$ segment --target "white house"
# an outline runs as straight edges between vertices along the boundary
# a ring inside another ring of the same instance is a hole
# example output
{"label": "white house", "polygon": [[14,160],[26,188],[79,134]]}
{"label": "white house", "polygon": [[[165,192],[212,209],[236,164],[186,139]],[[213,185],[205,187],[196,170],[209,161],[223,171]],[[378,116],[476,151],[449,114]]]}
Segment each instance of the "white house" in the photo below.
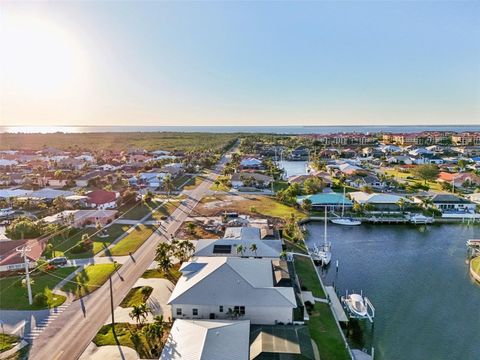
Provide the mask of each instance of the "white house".
{"label": "white house", "polygon": [[350,198],[354,201],[362,205],[368,204],[374,206],[375,210],[384,211],[396,211],[400,210],[400,206],[397,204],[402,200],[406,205],[413,202],[405,197],[389,194],[379,193],[368,193],[360,191],[358,192],[353,192],[349,193]]}
{"label": "white house", "polygon": [[475,212],[477,204],[473,202],[463,198],[450,194],[435,194],[431,199],[432,204],[439,210],[443,212],[452,212],[471,213]]}
{"label": "white house", "polygon": [[250,168],[257,169],[262,167],[262,161],[258,159],[254,158],[248,158],[241,160],[240,165],[243,168]]}
{"label": "white house", "polygon": [[253,324],[264,324],[291,323],[293,318],[293,309],[297,307],[294,291],[291,286],[283,286],[277,279],[272,259],[265,258],[259,259],[232,257],[198,257],[193,260],[182,264],[180,270],[182,274],[168,302],[172,309],[172,314],[175,319],[234,319],[249,320]]}
{"label": "white house", "polygon": [[188,359],[195,360],[249,360],[250,324],[249,320],[239,321],[205,320],[196,321],[177,319],[173,324],[170,333],[160,356],[160,360],[184,360]]}
{"label": "white house", "polygon": [[246,186],[260,188],[265,188],[269,186],[273,180],[273,178],[269,176],[258,173],[239,172],[233,174],[231,178],[231,183],[233,188],[237,189]]}

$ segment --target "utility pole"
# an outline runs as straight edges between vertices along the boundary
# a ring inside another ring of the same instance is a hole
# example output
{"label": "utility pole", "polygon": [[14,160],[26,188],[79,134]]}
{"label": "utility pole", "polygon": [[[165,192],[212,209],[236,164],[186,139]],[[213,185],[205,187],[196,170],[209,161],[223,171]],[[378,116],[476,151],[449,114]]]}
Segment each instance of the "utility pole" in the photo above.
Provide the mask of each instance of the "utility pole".
{"label": "utility pole", "polygon": [[29,304],[32,305],[33,301],[32,298],[32,294],[30,281],[29,270],[29,262],[28,262],[26,254],[31,251],[31,248],[27,246],[23,246],[22,248],[16,248],[16,251],[19,252],[24,259],[25,270],[26,276],[26,282],[28,293]]}

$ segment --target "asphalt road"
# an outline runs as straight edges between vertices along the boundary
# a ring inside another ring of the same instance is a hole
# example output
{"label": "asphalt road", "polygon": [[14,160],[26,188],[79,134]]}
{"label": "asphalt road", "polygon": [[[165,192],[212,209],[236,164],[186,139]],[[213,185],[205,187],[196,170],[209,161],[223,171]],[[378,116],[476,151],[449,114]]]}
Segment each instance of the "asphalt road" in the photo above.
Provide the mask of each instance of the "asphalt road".
{"label": "asphalt road", "polygon": [[[102,287],[91,294],[79,300],[75,301],[33,341],[29,358],[43,360],[78,359],[101,327],[110,318],[110,289],[108,281]],[[169,241],[171,235],[176,232],[197,204],[207,192],[226,162],[226,156],[224,156],[213,172],[208,174],[206,179],[196,189],[186,192],[188,196],[179,206],[161,228],[150,237],[135,253],[132,260],[125,262],[117,273],[112,276],[114,308],[118,306],[121,301],[139,278],[154,260],[157,243]]]}

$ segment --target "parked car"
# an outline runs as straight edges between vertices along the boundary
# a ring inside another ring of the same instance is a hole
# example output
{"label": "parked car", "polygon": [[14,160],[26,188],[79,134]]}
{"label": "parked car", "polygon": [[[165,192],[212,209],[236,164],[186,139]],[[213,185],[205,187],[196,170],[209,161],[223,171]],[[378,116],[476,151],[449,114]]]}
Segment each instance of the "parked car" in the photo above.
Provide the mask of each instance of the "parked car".
{"label": "parked car", "polygon": [[68,260],[66,257],[56,257],[52,259],[47,262],[51,265],[60,266],[65,266],[67,264]]}

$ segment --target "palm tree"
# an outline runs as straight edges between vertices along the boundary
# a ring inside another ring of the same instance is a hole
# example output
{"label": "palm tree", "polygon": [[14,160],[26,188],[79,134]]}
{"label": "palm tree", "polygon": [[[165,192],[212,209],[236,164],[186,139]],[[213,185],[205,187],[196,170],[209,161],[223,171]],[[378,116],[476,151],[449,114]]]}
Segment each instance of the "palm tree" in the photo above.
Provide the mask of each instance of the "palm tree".
{"label": "palm tree", "polygon": [[151,309],[144,303],[142,303],[138,305],[134,305],[129,315],[130,317],[136,321],[137,325],[137,327],[145,321],[147,317],[148,313],[151,313]]}
{"label": "palm tree", "polygon": [[256,244],[254,243],[252,243],[249,248],[250,250],[250,251],[254,252],[256,258],[257,254],[257,251],[258,249]]}
{"label": "palm tree", "polygon": [[396,202],[397,206],[401,209],[399,210],[403,212],[403,211],[406,204],[406,202],[404,198],[400,198],[397,202],[397,204]]}
{"label": "palm tree", "polygon": [[238,245],[236,249],[236,252],[241,254],[242,258],[243,256],[245,251],[245,247],[242,245]]}
{"label": "palm tree", "polygon": [[187,240],[183,240],[178,243],[177,252],[177,257],[179,258],[181,262],[184,262],[190,258],[195,249],[195,247],[191,241]]}
{"label": "palm tree", "polygon": [[167,200],[169,201],[170,194],[171,192],[174,188],[173,179],[172,181],[171,175],[167,175],[163,180],[162,186],[165,191],[166,191],[167,195]]}

